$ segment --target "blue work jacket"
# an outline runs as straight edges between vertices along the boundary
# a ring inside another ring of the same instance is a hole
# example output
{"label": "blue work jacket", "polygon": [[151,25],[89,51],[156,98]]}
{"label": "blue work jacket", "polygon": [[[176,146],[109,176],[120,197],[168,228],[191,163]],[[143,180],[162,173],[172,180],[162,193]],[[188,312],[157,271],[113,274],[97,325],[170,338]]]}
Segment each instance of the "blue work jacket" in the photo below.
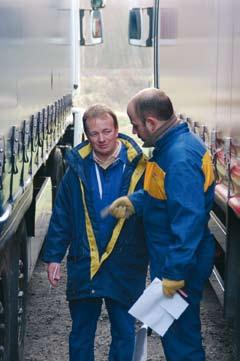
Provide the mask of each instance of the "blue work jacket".
{"label": "blue work jacket", "polygon": [[[60,185],[56,199],[54,208],[45,242],[42,259],[46,262],[61,262],[68,249],[67,264],[67,300],[96,297],[109,297],[129,306],[137,299],[144,289],[148,260],[147,251],[144,236],[142,217],[134,216],[127,220],[115,220],[112,226],[112,233],[104,251],[100,253],[98,249],[99,218],[94,207],[94,201],[90,187],[92,183],[87,181],[90,173],[88,167],[92,149],[90,143],[86,141],[75,148],[68,154],[68,168]],[[146,164],[146,159],[138,145],[130,138],[124,135],[119,135],[119,139],[127,150],[127,162],[125,166],[120,189],[119,196],[130,194],[143,186],[143,176]]]}
{"label": "blue work jacket", "polygon": [[115,226],[116,220],[113,216],[109,215],[105,216],[103,221],[101,214],[102,210],[109,206],[118,196],[121,188],[122,180],[123,175],[127,161],[127,147],[122,146],[118,157],[113,164],[106,169],[104,169],[95,162],[92,154],[84,160],[89,163],[87,165],[88,171],[86,175],[86,180],[89,185],[92,195],[91,195],[94,199],[94,207],[98,225],[98,235],[97,240],[98,250],[101,255],[104,252],[107,244],[111,236],[113,227]]}
{"label": "blue work jacket", "polygon": [[138,213],[143,215],[144,225],[150,258],[151,272],[151,277],[167,278],[173,280],[185,280],[187,289],[195,298],[200,298],[203,286],[210,274],[213,266],[215,247],[214,240],[208,229],[209,213],[212,207],[214,198],[214,177],[211,157],[203,142],[194,134],[190,132],[186,123],[182,123],[169,130],[165,135],[156,142],[152,157],[147,165],[144,182],[144,191],[137,192],[129,197]]}

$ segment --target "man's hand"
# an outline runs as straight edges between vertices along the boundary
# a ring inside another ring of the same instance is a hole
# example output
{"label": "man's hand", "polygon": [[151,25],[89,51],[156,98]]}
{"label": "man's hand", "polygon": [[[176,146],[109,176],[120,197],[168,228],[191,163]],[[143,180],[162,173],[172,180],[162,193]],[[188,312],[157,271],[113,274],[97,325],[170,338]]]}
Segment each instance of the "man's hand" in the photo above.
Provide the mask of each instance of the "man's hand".
{"label": "man's hand", "polygon": [[53,287],[56,287],[58,285],[58,281],[59,281],[61,277],[60,272],[60,264],[58,263],[49,263],[48,266],[47,270],[48,274],[48,279],[50,283]]}
{"label": "man's hand", "polygon": [[110,214],[116,218],[128,218],[135,213],[135,210],[133,205],[127,196],[124,196],[117,199],[109,206],[108,211]]}
{"label": "man's hand", "polygon": [[180,281],[165,279],[163,277],[162,283],[162,287],[164,295],[168,297],[172,297],[178,290],[184,287],[185,283],[185,281],[183,280],[178,280]]}

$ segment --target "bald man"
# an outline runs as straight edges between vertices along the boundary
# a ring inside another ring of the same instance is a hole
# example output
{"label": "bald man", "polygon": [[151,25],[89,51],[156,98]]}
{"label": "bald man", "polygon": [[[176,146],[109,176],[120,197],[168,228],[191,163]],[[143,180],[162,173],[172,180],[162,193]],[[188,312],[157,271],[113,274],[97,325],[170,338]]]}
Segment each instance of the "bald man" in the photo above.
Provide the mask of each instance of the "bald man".
{"label": "bald man", "polygon": [[208,228],[209,214],[212,207],[214,196],[214,176],[211,157],[205,146],[199,137],[190,132],[187,124],[182,122],[175,116],[172,103],[168,96],[161,89],[149,88],[143,90],[135,95],[128,104],[127,112],[132,125],[132,131],[144,142],[144,146],[154,147],[153,155],[147,165],[144,182],[144,190],[138,191],[127,197],[122,197],[111,204],[110,209],[111,214],[118,218],[129,217],[135,213],[143,216],[145,232],[150,259],[152,279],[156,277],[162,279],[163,291],[167,297],[172,297],[178,290],[183,289],[188,296],[187,300],[189,306],[179,319],[175,321],[162,339],[162,343],[167,361],[205,361],[205,354],[202,344],[200,314],[200,302],[204,286],[213,269],[215,250],[215,242]]}

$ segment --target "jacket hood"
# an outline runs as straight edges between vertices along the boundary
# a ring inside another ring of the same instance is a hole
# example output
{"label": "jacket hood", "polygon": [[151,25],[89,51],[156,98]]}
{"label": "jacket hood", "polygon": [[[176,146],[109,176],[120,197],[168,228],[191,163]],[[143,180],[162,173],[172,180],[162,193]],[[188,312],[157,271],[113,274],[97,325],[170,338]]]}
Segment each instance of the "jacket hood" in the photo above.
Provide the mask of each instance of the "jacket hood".
{"label": "jacket hood", "polygon": [[[67,152],[66,156],[66,160],[69,166],[70,167],[82,178],[84,177],[83,170],[83,163],[86,158],[90,155],[92,151],[92,147],[88,140],[86,140]],[[119,133],[118,138],[125,146],[127,149],[127,153],[128,163],[131,164],[131,163],[135,164],[135,162],[139,160],[142,155],[142,151],[138,144],[130,137],[124,134]]]}

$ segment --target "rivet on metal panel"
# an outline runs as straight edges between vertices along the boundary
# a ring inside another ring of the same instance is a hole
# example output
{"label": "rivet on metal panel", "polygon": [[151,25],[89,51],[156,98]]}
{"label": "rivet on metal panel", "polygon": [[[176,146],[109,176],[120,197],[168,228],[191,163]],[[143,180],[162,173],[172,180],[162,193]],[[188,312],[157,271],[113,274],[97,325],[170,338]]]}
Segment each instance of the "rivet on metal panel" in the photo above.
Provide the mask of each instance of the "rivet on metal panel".
{"label": "rivet on metal panel", "polygon": [[43,145],[43,116],[42,112],[38,112],[37,123],[37,128],[38,140],[38,144],[41,148]]}
{"label": "rivet on metal panel", "polygon": [[231,137],[225,137],[224,140],[224,160],[226,165],[229,165],[231,161]]}
{"label": "rivet on metal panel", "polygon": [[35,152],[37,144],[37,117],[34,115],[32,115],[31,120],[30,130],[31,138],[31,151],[34,152]]}
{"label": "rivet on metal panel", "polygon": [[11,161],[12,169],[10,173],[15,174],[17,174],[18,173],[17,162],[18,146],[20,145],[18,144],[19,138],[19,132],[17,127],[15,126],[12,127],[11,145]]}
{"label": "rivet on metal panel", "polygon": [[217,149],[217,131],[214,129],[211,130],[210,139],[210,149],[213,157],[215,156]]}
{"label": "rivet on metal panel", "polygon": [[23,158],[23,162],[26,163],[29,161],[28,154],[27,156],[27,151],[29,140],[29,123],[25,120],[23,125],[22,134],[22,142],[23,148],[22,146]]}
{"label": "rivet on metal panel", "polygon": [[193,122],[191,118],[190,117],[186,117],[186,120],[188,124],[190,129],[193,131]]}
{"label": "rivet on metal panel", "polygon": [[231,194],[231,187],[232,183],[231,174],[231,142],[232,138],[230,137],[225,137],[224,140],[224,160],[227,170],[228,188],[228,199],[230,198]]}

